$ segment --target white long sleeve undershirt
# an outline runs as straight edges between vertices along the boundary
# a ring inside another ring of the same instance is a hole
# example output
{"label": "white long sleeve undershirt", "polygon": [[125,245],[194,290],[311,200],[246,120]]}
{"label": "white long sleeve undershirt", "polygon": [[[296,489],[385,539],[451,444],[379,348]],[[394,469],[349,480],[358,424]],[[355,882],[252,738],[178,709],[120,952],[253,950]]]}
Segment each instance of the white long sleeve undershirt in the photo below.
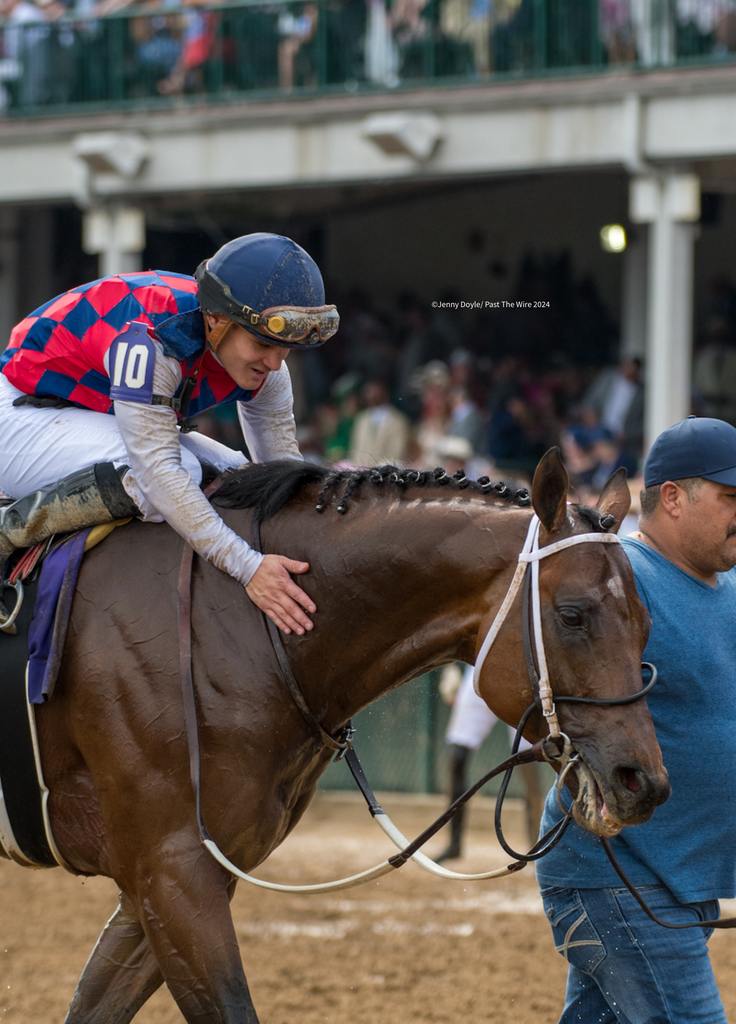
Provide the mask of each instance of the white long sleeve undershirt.
{"label": "white long sleeve undershirt", "polygon": [[[175,412],[169,407],[118,400],[114,402],[114,412],[129,456],[132,481],[124,481],[132,496],[137,501],[136,490],[201,556],[245,585],[249,583],[264,557],[226,525],[182,464],[180,441]],[[300,458],[296,437],[290,377],[285,362],[279,371],[269,374],[260,392],[249,402],[238,402],[238,416],[251,457],[258,462],[281,457]],[[178,361],[165,355],[157,342],[152,389],[155,394],[173,397],[183,377]]]}

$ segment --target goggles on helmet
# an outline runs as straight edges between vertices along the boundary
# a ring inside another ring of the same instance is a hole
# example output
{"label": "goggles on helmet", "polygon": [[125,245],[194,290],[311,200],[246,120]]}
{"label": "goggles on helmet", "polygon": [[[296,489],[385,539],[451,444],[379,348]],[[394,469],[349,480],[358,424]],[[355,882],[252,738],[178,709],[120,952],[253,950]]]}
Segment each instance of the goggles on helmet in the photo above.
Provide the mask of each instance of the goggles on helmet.
{"label": "goggles on helmet", "polygon": [[318,347],[335,335],[339,326],[339,314],[335,305],[325,305],[317,307],[275,306],[259,311],[237,301],[227,283],[207,268],[205,260],[198,268],[195,275],[197,281],[201,306],[207,312],[224,314],[233,322],[256,334],[265,342],[287,347]]}

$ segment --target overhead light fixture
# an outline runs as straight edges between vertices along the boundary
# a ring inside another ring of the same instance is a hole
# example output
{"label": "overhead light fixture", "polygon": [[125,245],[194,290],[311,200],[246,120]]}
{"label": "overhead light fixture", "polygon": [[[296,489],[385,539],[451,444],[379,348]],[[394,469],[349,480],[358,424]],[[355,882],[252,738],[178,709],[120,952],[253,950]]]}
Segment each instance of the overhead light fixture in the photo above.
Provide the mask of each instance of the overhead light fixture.
{"label": "overhead light fixture", "polygon": [[97,174],[101,173],[114,174],[126,179],[133,179],[141,172],[149,151],[148,141],[137,132],[109,132],[84,133],[77,135],[73,140],[72,146],[74,154],[85,163],[91,172]]}
{"label": "overhead light fixture", "polygon": [[611,253],[621,253],[627,248],[627,237],[625,228],[620,224],[606,224],[600,230],[599,235],[601,246],[604,251]]}
{"label": "overhead light fixture", "polygon": [[391,156],[408,156],[417,162],[427,161],[434,153],[443,136],[443,129],[439,120],[434,114],[408,111],[371,114],[362,122],[361,129],[362,135],[373,143],[385,154]]}

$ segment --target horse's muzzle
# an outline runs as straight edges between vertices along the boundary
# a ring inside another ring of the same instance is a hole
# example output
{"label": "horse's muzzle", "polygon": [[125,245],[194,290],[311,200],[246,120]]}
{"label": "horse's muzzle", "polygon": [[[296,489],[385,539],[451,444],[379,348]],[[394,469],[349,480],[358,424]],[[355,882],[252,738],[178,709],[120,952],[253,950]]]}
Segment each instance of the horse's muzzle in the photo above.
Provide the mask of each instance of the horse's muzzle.
{"label": "horse's muzzle", "polygon": [[581,757],[570,780],[569,786],[574,795],[573,814],[578,824],[596,835],[614,836],[624,827],[641,823],[649,818],[657,806],[667,800],[671,790],[666,770],[649,771],[637,765],[620,765],[614,768],[608,777],[595,770]]}

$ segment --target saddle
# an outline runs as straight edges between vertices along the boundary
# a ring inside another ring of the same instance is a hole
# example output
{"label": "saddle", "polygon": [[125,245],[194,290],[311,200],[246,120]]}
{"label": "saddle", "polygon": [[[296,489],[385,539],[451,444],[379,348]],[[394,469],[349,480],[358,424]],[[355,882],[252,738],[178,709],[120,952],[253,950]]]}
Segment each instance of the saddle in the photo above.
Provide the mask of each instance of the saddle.
{"label": "saddle", "polygon": [[33,705],[43,703],[52,696],[58,675],[79,570],[84,553],[103,539],[117,526],[128,520],[122,520],[51,539],[13,556],[11,569],[3,584],[4,594],[15,591],[15,604],[1,628],[6,636],[0,638],[2,673],[0,680],[0,845],[9,857],[24,866],[54,867],[64,863],[55,845],[49,825],[47,806],[48,795],[39,758]]}

